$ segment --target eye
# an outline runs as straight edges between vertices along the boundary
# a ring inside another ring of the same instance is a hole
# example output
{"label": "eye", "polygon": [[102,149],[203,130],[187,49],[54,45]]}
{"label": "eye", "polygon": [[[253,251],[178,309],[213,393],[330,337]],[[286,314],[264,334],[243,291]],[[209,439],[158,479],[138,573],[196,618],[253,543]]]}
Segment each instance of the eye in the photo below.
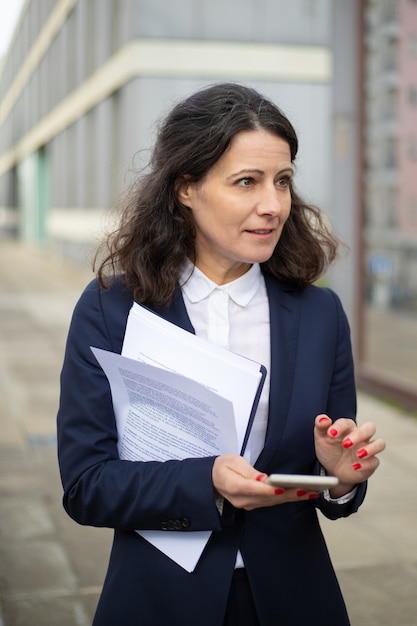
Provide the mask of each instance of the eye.
{"label": "eye", "polygon": [[286,189],[287,188],[290,186],[291,178],[290,176],[284,176],[278,179],[277,179],[276,183],[278,187]]}
{"label": "eye", "polygon": [[245,177],[236,181],[238,186],[247,187],[253,185],[254,181],[254,179],[250,177]]}

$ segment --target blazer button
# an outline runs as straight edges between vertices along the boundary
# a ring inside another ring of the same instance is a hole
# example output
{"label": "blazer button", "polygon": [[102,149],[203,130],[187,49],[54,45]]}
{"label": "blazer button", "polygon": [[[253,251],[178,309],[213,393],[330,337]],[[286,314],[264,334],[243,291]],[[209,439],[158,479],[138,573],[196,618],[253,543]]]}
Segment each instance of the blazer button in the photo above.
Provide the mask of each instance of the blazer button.
{"label": "blazer button", "polygon": [[179,519],[174,519],[166,520],[161,522],[161,530],[180,530],[185,529],[190,527],[190,522],[188,518],[182,518],[181,520]]}

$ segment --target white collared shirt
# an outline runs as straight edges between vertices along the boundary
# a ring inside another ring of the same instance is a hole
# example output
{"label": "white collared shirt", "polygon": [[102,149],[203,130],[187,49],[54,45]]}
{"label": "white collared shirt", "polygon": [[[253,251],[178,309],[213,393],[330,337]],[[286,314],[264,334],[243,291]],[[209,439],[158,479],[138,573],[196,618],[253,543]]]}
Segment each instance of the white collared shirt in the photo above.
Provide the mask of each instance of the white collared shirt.
{"label": "white collared shirt", "polygon": [[196,335],[264,365],[268,371],[244,456],[253,465],[264,445],[267,425],[269,397],[270,341],[269,304],[264,280],[259,264],[255,264],[241,277],[229,283],[219,286],[202,273],[198,268],[187,262],[183,269],[180,279],[185,305]]}

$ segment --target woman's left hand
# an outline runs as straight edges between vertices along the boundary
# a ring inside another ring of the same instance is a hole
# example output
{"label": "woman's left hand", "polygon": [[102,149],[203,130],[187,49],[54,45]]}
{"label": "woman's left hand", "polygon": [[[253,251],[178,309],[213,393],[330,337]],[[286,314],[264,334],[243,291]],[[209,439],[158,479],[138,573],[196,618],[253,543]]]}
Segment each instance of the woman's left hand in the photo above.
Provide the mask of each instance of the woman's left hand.
{"label": "woman's left hand", "polygon": [[314,432],[316,455],[320,463],[325,470],[327,474],[336,476],[339,480],[339,485],[331,493],[332,497],[339,497],[351,491],[355,485],[366,480],[375,472],[380,462],[376,455],[385,450],[385,441],[380,438],[374,438],[376,431],[376,425],[370,422],[357,426],[353,420],[346,418],[340,418],[333,422],[326,414],[316,416]]}

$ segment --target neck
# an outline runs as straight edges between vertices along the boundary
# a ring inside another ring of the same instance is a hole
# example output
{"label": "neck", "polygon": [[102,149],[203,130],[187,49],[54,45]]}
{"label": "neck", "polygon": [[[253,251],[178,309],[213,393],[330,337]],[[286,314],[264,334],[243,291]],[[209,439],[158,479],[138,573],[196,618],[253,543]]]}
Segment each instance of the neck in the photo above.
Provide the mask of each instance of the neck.
{"label": "neck", "polygon": [[222,268],[219,264],[213,267],[205,264],[198,259],[195,264],[196,266],[205,276],[218,285],[223,285],[231,282],[244,275],[251,268],[251,264],[245,263],[241,263],[229,268]]}

